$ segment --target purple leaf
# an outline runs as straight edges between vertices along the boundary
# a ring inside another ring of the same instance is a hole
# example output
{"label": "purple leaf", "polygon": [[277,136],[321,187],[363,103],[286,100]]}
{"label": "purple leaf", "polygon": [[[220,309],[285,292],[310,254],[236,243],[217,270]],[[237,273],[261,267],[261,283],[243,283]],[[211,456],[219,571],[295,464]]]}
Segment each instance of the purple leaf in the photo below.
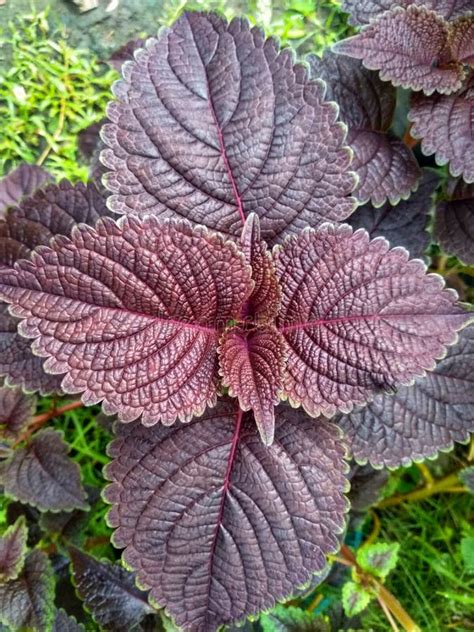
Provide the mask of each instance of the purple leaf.
{"label": "purple leaf", "polygon": [[230,396],[238,398],[240,407],[244,411],[252,410],[261,438],[265,445],[271,445],[273,441],[275,420],[275,407],[279,401],[279,393],[282,387],[282,377],[285,366],[286,348],[283,336],[273,326],[264,326],[256,329],[249,330],[239,327],[229,328],[224,334],[221,340],[219,349],[221,373],[224,385],[228,387]]}
{"label": "purple leaf", "polygon": [[366,513],[372,505],[376,503],[380,498],[382,489],[388,481],[389,477],[389,473],[385,470],[376,470],[367,464],[363,466],[355,464],[351,466],[349,477],[350,483],[350,491],[348,496],[352,513],[357,512]]}
{"label": "purple leaf", "polygon": [[241,249],[248,263],[252,268],[252,277],[254,288],[243,309],[242,317],[243,321],[250,315],[253,322],[266,323],[273,321],[280,308],[281,292],[276,275],[274,262],[268,250],[266,243],[261,240],[259,218],[253,212],[247,219],[241,234]]}
{"label": "purple leaf", "polygon": [[414,377],[435,366],[435,360],[443,356],[447,345],[455,343],[456,332],[470,321],[472,317],[456,303],[457,294],[452,290],[443,289],[443,279],[437,275],[425,275],[425,265],[419,260],[409,260],[407,251],[401,248],[389,249],[388,241],[380,237],[370,241],[366,231],[360,229],[354,233],[348,225],[335,226],[327,224],[315,230],[306,229],[299,237],[288,240],[277,254],[277,270],[283,289],[282,306],[276,322],[290,348],[283,392],[293,405],[302,404],[309,414],[331,416],[337,411],[350,412],[354,404],[366,402],[375,392],[410,383]]}
{"label": "purple leaf", "polygon": [[104,411],[108,414],[118,413],[122,421],[131,421],[142,415],[143,424],[173,423],[177,416],[186,421],[202,413],[207,405],[215,404],[217,391],[217,345],[220,332],[228,321],[239,317],[242,307],[252,288],[249,266],[233,244],[201,227],[193,229],[188,223],[168,221],[161,223],[153,216],[142,220],[130,217],[122,219],[118,224],[106,218],[97,224],[97,230],[84,226],[77,227],[71,240],[57,237],[52,248],[42,248],[31,262],[21,262],[15,271],[4,275],[3,298],[14,302],[14,314],[27,319],[20,325],[22,335],[35,338],[34,348],[41,355],[50,357],[44,365],[53,373],[67,373],[61,387],[68,393],[84,392],[83,401],[88,405],[104,400]]}
{"label": "purple leaf", "polygon": [[368,23],[385,11],[398,7],[406,8],[411,5],[423,6],[434,11],[446,19],[452,19],[474,10],[474,0],[365,0],[343,0],[342,5],[342,10],[350,14],[349,23],[355,25],[363,25]]}
{"label": "purple leaf", "polygon": [[369,405],[346,416],[342,416],[339,423],[345,432],[355,459],[360,462],[368,462],[377,467],[396,467],[409,464],[413,460],[420,460],[433,456],[440,450],[450,449],[454,441],[466,441],[474,428],[474,393],[472,387],[472,377],[474,370],[474,327],[469,327],[461,332],[458,344],[450,349],[448,355],[438,363],[436,369],[425,377],[416,381],[414,386],[400,388],[394,395],[377,395]]}
{"label": "purple leaf", "polygon": [[100,134],[100,130],[107,121],[106,117],[98,122],[94,123],[83,129],[77,134],[78,147],[83,157],[88,161],[92,161],[101,143]]}
{"label": "purple leaf", "polygon": [[52,180],[52,176],[42,168],[37,166],[24,163],[11,172],[0,180],[0,217],[3,217],[5,212],[8,207],[16,205],[25,197],[30,195],[37,189]]}
{"label": "purple leaf", "polygon": [[413,258],[421,258],[430,241],[430,237],[427,229],[430,218],[430,212],[433,205],[433,194],[439,182],[439,177],[435,172],[426,170],[418,188],[406,201],[402,201],[396,206],[386,203],[381,207],[376,209],[370,204],[359,207],[353,215],[349,218],[348,222],[354,229],[363,228],[367,230],[371,238],[382,236],[387,239],[392,247],[401,246],[407,249]]}
{"label": "purple leaf", "polygon": [[18,388],[0,387],[0,436],[10,441],[16,441],[25,428],[36,409],[36,398],[25,394]]}
{"label": "purple leaf", "polygon": [[[450,28],[450,46],[453,58],[462,63],[474,67],[474,14],[472,15],[461,18],[453,23]],[[474,10],[474,1],[473,3],[473,12]]]}
{"label": "purple leaf", "polygon": [[448,41],[449,33],[448,24],[437,14],[423,7],[409,6],[406,10],[399,7],[382,14],[379,18],[362,29],[359,34],[337,43],[332,50],[361,60],[367,68],[380,71],[380,78],[397,86],[419,90],[429,95],[436,91],[447,94],[457,91],[461,87],[464,76],[462,65],[452,60]]}
{"label": "purple leaf", "polygon": [[460,260],[469,265],[474,265],[474,183],[466,184],[463,180],[459,180],[447,200],[441,202],[437,205],[435,213],[434,234],[435,239],[447,253],[457,256]]}
{"label": "purple leaf", "polygon": [[340,221],[349,216],[355,205],[349,196],[356,182],[349,170],[350,153],[344,145],[344,128],[337,120],[337,108],[324,101],[323,83],[309,81],[306,68],[294,64],[290,50],[280,52],[274,39],[265,40],[262,32],[237,19],[228,24],[214,14],[186,13],[158,39],[147,40],[146,49],[135,54],[136,60],[124,66],[124,79],[114,90],[119,101],[110,105],[107,114],[112,123],[105,126],[102,137],[109,148],[102,153],[102,160],[109,169],[106,182],[111,192],[110,208],[119,213],[142,215],[150,213],[162,217],[181,216],[235,238],[239,237],[246,217],[253,211],[260,216],[263,238],[269,243],[280,240],[285,233],[296,232],[308,224],[315,226],[325,220]]}
{"label": "purple leaf", "polygon": [[396,91],[394,87],[380,79],[376,73],[365,68],[360,61],[326,51],[322,59],[312,55],[308,58],[313,76],[322,78],[327,84],[327,98],[335,101],[340,109],[340,117],[349,126],[348,141],[354,153],[354,158],[351,166],[358,176],[359,181],[354,194],[361,204],[370,200],[378,207],[388,199],[393,203],[397,203],[401,198],[405,198],[416,185],[421,173],[412,151],[401,141],[388,133],[393,118],[396,101]]}
{"label": "purple leaf", "polygon": [[474,138],[472,132],[472,113],[474,105],[474,72],[463,88],[458,93],[449,96],[435,95],[428,97],[421,94],[412,95],[411,107],[408,117],[413,123],[411,133],[413,137],[422,139],[421,148],[425,155],[435,154],[436,163],[443,166],[449,162],[449,171],[453,177],[462,176],[466,182],[474,182]]}
{"label": "purple leaf", "polygon": [[83,632],[85,629],[83,625],[78,623],[77,622],[74,617],[68,615],[64,610],[61,609],[56,612],[56,614],[52,630],[52,632]]}
{"label": "purple leaf", "polygon": [[305,583],[325,566],[325,554],[336,550],[343,525],[345,507],[344,446],[334,427],[327,422],[317,423],[286,406],[278,407],[274,443],[269,448],[262,444],[251,413],[243,414],[230,399],[225,399],[201,418],[184,425],[144,427],[139,424],[117,425],[118,437],[111,445],[109,451],[114,460],[106,469],[107,478],[114,482],[106,489],[106,499],[114,505],[109,514],[109,523],[115,528],[114,544],[124,550],[125,563],[135,569],[140,584],[151,589],[150,596],[174,618],[178,626],[194,632],[213,632],[220,626],[267,609]]}
{"label": "purple leaf", "polygon": [[70,552],[73,576],[79,597],[84,601],[85,605],[101,628],[115,632],[128,632],[136,627],[146,615],[155,611],[149,604],[147,600],[147,594],[136,587],[134,574],[128,571],[118,564],[113,564],[107,560],[100,561],[72,546]]}
{"label": "purple leaf", "polygon": [[134,61],[134,52],[144,47],[146,39],[142,38],[137,38],[139,39],[132,40],[128,42],[113,53],[112,54],[109,59],[108,62],[113,68],[119,72],[121,72],[123,64],[127,61]]}
{"label": "purple leaf", "polygon": [[23,568],[26,552],[26,548],[28,532],[24,516],[20,516],[17,521],[6,530],[0,538],[0,584],[9,581],[17,579]]}
{"label": "purple leaf", "polygon": [[69,447],[63,439],[62,433],[51,429],[45,429],[35,434],[28,445],[15,451],[9,459],[2,463],[1,477],[6,495],[33,506],[42,511],[60,511],[77,509],[88,509],[85,493],[81,483],[79,466],[68,457]]}
{"label": "purple leaf", "polygon": [[38,632],[49,632],[53,623],[55,610],[54,605],[54,577],[53,570],[46,554],[39,550],[34,550],[27,555],[23,570],[17,579],[0,585],[0,622],[15,630],[33,629]]}

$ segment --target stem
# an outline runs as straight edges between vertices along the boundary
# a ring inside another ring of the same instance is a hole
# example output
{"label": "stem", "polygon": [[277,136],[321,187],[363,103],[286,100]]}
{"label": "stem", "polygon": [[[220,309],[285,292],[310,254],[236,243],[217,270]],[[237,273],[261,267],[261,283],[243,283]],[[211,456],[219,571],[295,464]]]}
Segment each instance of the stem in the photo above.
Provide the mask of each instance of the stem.
{"label": "stem", "polygon": [[14,448],[20,443],[28,439],[36,430],[40,428],[53,418],[61,415],[67,412],[84,406],[83,401],[79,400],[65,405],[59,408],[54,407],[48,411],[37,416],[33,417],[25,432],[20,436],[13,446]]}
{"label": "stem", "polygon": [[458,473],[454,472],[440,479],[436,480],[431,484],[427,484],[421,488],[405,494],[399,494],[383,500],[377,504],[377,508],[385,508],[399,505],[404,502],[411,502],[425,499],[436,494],[450,492],[451,488],[457,488],[459,484]]}
{"label": "stem", "polygon": [[399,632],[399,629],[390,611],[383,600],[383,598],[382,600],[378,594],[377,596],[377,600],[384,613],[392,628],[394,632]]}

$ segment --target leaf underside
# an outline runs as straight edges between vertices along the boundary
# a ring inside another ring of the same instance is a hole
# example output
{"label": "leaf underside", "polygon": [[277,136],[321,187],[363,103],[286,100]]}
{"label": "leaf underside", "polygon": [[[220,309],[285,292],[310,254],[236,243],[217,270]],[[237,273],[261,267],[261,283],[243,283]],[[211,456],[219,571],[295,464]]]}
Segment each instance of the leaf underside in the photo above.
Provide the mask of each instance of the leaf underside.
{"label": "leaf underside", "polygon": [[343,0],[342,5],[342,10],[350,14],[349,23],[355,25],[362,25],[367,24],[384,12],[395,7],[399,7],[406,8],[411,5],[423,6],[436,12],[447,20],[451,20],[474,10],[474,0],[368,0]]}
{"label": "leaf underside", "polygon": [[318,423],[283,405],[277,409],[274,443],[269,447],[263,446],[251,414],[236,410],[235,400],[224,399],[202,417],[185,425],[144,427],[140,424],[116,425],[118,437],[108,449],[113,459],[105,474],[112,483],[106,490],[106,499],[114,505],[109,514],[109,524],[116,528],[113,540],[116,547],[125,548],[124,561],[136,571],[140,585],[150,588],[153,601],[165,608],[182,629],[203,632],[212,632],[220,626],[268,608],[306,582],[325,566],[325,554],[336,549],[344,521],[344,447],[335,428],[329,423]]}
{"label": "leaf underside", "polygon": [[449,163],[449,171],[453,177],[461,176],[468,183],[474,182],[474,137],[472,133],[472,113],[474,106],[474,73],[462,89],[458,93],[451,95],[434,95],[427,97],[422,94],[413,94],[408,118],[413,124],[411,128],[411,136],[422,139],[421,146],[422,152],[426,155],[435,154],[436,163],[442,165]]}
{"label": "leaf underside", "polygon": [[412,258],[422,258],[425,251],[430,242],[430,236],[427,230],[430,220],[430,214],[433,204],[433,194],[439,183],[439,176],[433,171],[425,170],[417,190],[411,194],[407,200],[402,200],[394,207],[388,202],[379,208],[375,208],[369,203],[358,208],[354,214],[348,219],[348,223],[356,230],[360,228],[367,230],[371,238],[382,236],[386,238],[392,247],[401,246],[408,250]]}
{"label": "leaf underside", "polygon": [[22,164],[0,180],[0,217],[4,217],[5,212],[8,207],[19,204],[23,198],[32,194],[40,187],[52,180],[50,174],[40,167],[34,165]]}
{"label": "leaf underside", "polygon": [[288,241],[277,255],[277,272],[283,289],[282,306],[276,323],[285,338],[289,350],[287,368],[284,378],[283,394],[295,405],[301,404],[311,416],[322,414],[330,417],[338,410],[349,413],[355,403],[366,403],[376,392],[390,390],[398,385],[410,383],[414,377],[434,368],[436,359],[444,355],[446,346],[455,343],[457,330],[463,327],[472,318],[456,303],[457,293],[443,288],[443,280],[437,275],[425,275],[425,265],[419,260],[409,260],[407,251],[400,248],[389,249],[388,241],[379,237],[371,242],[365,230],[353,232],[349,225],[336,226],[327,224],[315,231],[305,230],[299,237]]}
{"label": "leaf underside", "polygon": [[77,509],[87,509],[86,496],[81,484],[79,466],[68,457],[69,446],[64,442],[61,433],[52,429],[45,429],[35,434],[27,446],[22,448],[16,449],[12,456],[2,465],[2,481],[7,495],[38,508],[42,511],[57,511]]}
{"label": "leaf underside", "polygon": [[440,450],[449,449],[454,441],[466,441],[474,428],[474,393],[472,387],[472,377],[474,369],[474,327],[470,326],[459,334],[459,341],[438,364],[435,370],[422,379],[418,379],[413,387],[402,387],[394,395],[379,395],[366,407],[341,417],[338,423],[344,431],[354,458],[360,462],[368,462],[377,467],[395,467],[433,456]]}
{"label": "leaf underside", "polygon": [[467,265],[474,265],[474,183],[465,184],[461,179],[457,184],[450,198],[439,203],[436,208],[434,227],[433,231],[435,240],[440,244],[444,251],[457,257]]}
{"label": "leaf underside", "polygon": [[380,71],[381,80],[390,81],[393,85],[418,91],[422,90],[427,96],[436,91],[447,95],[460,89],[464,75],[462,64],[452,60],[449,44],[449,26],[440,16],[424,7],[409,6],[406,10],[398,7],[384,13],[377,19],[362,29],[360,33],[336,44],[333,48],[338,53],[361,59],[367,68]]}
{"label": "leaf underside", "polygon": [[20,435],[27,425],[36,408],[36,398],[31,396],[26,395],[18,388],[0,387],[0,436],[10,441],[15,441]]}
{"label": "leaf underside", "polygon": [[20,516],[14,524],[10,526],[0,538],[0,584],[8,581],[15,580],[23,569],[24,562],[26,551],[26,547],[28,532],[24,517]]}
{"label": "leaf underside", "polygon": [[70,552],[74,582],[79,596],[83,601],[95,620],[103,629],[118,632],[127,632],[137,626],[146,615],[154,611],[147,601],[147,594],[135,587],[135,575],[118,564],[113,564],[106,560],[100,561],[76,548],[71,548]]}
{"label": "leaf underside", "polygon": [[111,123],[103,128],[102,137],[108,148],[102,152],[102,161],[109,170],[105,181],[113,194],[109,199],[110,208],[119,213],[171,217],[181,216],[235,238],[239,237],[243,221],[253,211],[260,216],[263,237],[268,243],[279,241],[285,234],[298,231],[307,224],[315,226],[324,221],[342,221],[353,211],[354,204],[349,195],[356,183],[349,170],[350,153],[344,146],[344,128],[337,121],[337,108],[325,101],[323,84],[309,81],[304,65],[295,65],[289,49],[280,52],[274,39],[265,40],[261,31],[238,18],[229,23],[213,14],[186,13],[158,39],[148,39],[145,50],[137,51],[134,61],[124,66],[124,80],[114,87],[118,101],[109,105],[108,114]]}

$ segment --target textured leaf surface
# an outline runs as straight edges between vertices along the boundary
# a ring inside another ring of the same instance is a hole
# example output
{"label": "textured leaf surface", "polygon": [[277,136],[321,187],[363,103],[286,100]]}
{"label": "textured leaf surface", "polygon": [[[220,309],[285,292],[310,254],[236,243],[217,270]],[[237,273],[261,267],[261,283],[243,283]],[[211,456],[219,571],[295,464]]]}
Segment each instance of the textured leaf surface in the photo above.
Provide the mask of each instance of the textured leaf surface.
{"label": "textured leaf surface", "polygon": [[284,395],[295,405],[302,404],[309,414],[332,416],[337,409],[348,413],[354,404],[368,401],[377,391],[392,389],[397,385],[410,383],[414,377],[435,366],[435,359],[443,357],[446,346],[456,341],[456,332],[471,319],[456,302],[456,292],[443,289],[443,280],[438,275],[425,275],[425,265],[419,260],[408,261],[408,252],[399,248],[389,250],[388,242],[380,237],[370,242],[367,232],[361,229],[354,233],[348,225],[335,226],[327,224],[314,231],[306,230],[297,238],[289,240],[277,255],[277,272],[283,288],[282,305],[277,322],[289,348],[288,362],[284,380]]}
{"label": "textured leaf surface", "polygon": [[340,108],[340,118],[349,126],[348,142],[355,153],[351,167],[357,173],[359,180],[354,193],[360,203],[370,200],[378,207],[388,199],[395,203],[402,197],[406,197],[416,184],[421,172],[412,151],[405,144],[388,133],[394,114],[396,99],[396,91],[394,87],[380,79],[376,73],[365,68],[360,61],[326,51],[321,59],[315,56],[309,56],[312,75],[324,79],[328,87],[327,98],[335,101]]}
{"label": "textured leaf surface", "polygon": [[368,461],[375,466],[396,467],[434,455],[440,450],[448,449],[454,441],[466,441],[474,428],[474,391],[472,387],[472,379],[474,368],[474,328],[470,326],[461,332],[459,341],[438,364],[435,370],[422,379],[417,380],[414,386],[400,388],[394,395],[379,395],[366,407],[341,417],[339,424],[345,432],[354,458],[362,462]]}
{"label": "textured leaf surface", "polygon": [[359,548],[356,555],[357,561],[362,568],[371,574],[383,579],[396,567],[400,547],[399,543],[376,542],[376,543],[365,545]]}
{"label": "textured leaf surface", "polygon": [[0,217],[2,217],[8,207],[18,204],[24,196],[29,196],[37,189],[53,178],[42,168],[34,165],[22,164],[0,180]]}
{"label": "textured leaf surface", "polygon": [[344,584],[342,591],[342,602],[345,613],[347,617],[353,617],[362,612],[368,605],[371,599],[371,594],[359,584],[352,581],[349,581]]}
{"label": "textured leaf surface", "polygon": [[38,632],[48,632],[51,628],[54,616],[54,574],[46,554],[38,550],[34,550],[27,555],[24,569],[17,579],[0,585],[0,623],[10,626],[14,630],[32,629]]}
{"label": "textured leaf surface", "polygon": [[135,586],[135,575],[118,564],[113,564],[106,560],[100,561],[76,548],[71,548],[70,552],[74,581],[79,595],[97,623],[105,629],[117,632],[127,632],[136,626],[148,614],[154,612],[147,600],[147,593],[140,590]]}
{"label": "textured leaf surface", "polygon": [[128,42],[113,53],[110,57],[108,61],[111,66],[116,70],[120,72],[124,63],[127,61],[133,61],[135,51],[143,47],[147,39],[139,38],[138,39],[132,40]]}
{"label": "textured leaf surface", "polygon": [[426,170],[416,191],[406,200],[400,201],[395,207],[386,202],[381,208],[374,208],[370,203],[358,208],[348,221],[354,230],[361,228],[367,230],[371,238],[382,236],[386,238],[392,247],[399,246],[406,248],[412,258],[421,258],[430,241],[430,236],[427,230],[430,219],[430,212],[433,205],[433,194],[439,182],[439,177],[435,172]]}
{"label": "textured leaf surface", "polygon": [[361,25],[366,24],[384,12],[397,6],[405,8],[411,5],[423,6],[429,9],[433,10],[446,19],[453,19],[474,10],[474,0],[365,0],[343,0],[342,5],[343,10],[350,14],[349,23],[356,25]]}
{"label": "textured leaf surface", "polygon": [[474,136],[472,120],[472,113],[474,106],[474,73],[465,86],[456,94],[447,96],[443,95],[434,95],[430,97],[420,94],[413,95],[411,106],[408,117],[413,124],[410,132],[414,138],[422,138],[421,147],[424,154],[428,155],[435,154],[436,164],[443,165],[449,163],[449,171],[453,177],[462,176],[465,181],[474,183]]}
{"label": "textured leaf surface", "polygon": [[434,229],[434,238],[441,246],[445,252],[457,256],[460,260],[469,265],[474,265],[474,182],[469,185],[460,180],[449,199],[441,202],[436,206]]}
{"label": "textured leaf surface", "polygon": [[76,508],[87,509],[84,491],[81,484],[79,466],[68,457],[69,446],[65,443],[60,432],[50,429],[45,429],[35,434],[27,446],[16,450],[2,468],[2,480],[6,494],[31,505],[43,511],[49,510],[53,511],[70,510]]}
{"label": "textured leaf surface", "polygon": [[59,609],[56,614],[52,630],[52,632],[84,632],[85,629],[83,625],[78,623],[77,622],[74,617],[68,615],[64,610]]}
{"label": "textured leaf surface", "polygon": [[474,66],[474,1],[473,3],[473,14],[469,16],[466,16],[456,21],[451,25],[450,32],[450,46],[453,58],[467,65]]}
{"label": "textured leaf surface", "polygon": [[337,52],[361,59],[367,68],[380,71],[380,78],[397,86],[419,90],[429,95],[435,91],[448,94],[460,89],[464,75],[461,64],[452,61],[448,42],[449,29],[446,22],[440,16],[422,7],[410,6],[405,10],[397,7],[390,11],[382,14],[380,18],[363,28],[360,33],[336,44],[333,49]]}
{"label": "textured leaf surface", "polygon": [[23,568],[26,551],[26,547],[28,532],[25,520],[22,515],[17,521],[6,530],[0,538],[0,584],[17,578]]}
{"label": "textured leaf surface", "polygon": [[195,414],[202,413],[207,404],[215,403],[217,388],[217,347],[219,332],[229,320],[237,318],[251,290],[250,269],[233,244],[201,227],[193,229],[185,222],[160,222],[152,216],[142,220],[124,217],[119,226],[107,218],[97,225],[97,231],[85,226],[75,229],[72,241],[64,238],[56,240],[52,249],[42,249],[31,262],[25,262],[5,278],[4,298],[13,301],[15,315],[28,318],[20,325],[23,335],[36,338],[35,350],[48,358],[46,368],[55,373],[68,373],[61,386],[67,393],[83,392],[83,402],[89,405],[104,400],[104,412],[111,414],[117,412],[123,421],[131,421],[142,415],[143,424],[150,425],[158,422],[173,423],[177,417],[188,420]]}
{"label": "textured leaf surface", "polygon": [[234,401],[225,399],[199,419],[167,428],[160,425],[145,429],[141,424],[117,425],[118,437],[109,448],[114,460],[105,473],[113,482],[106,491],[106,499],[114,505],[109,514],[109,523],[115,528],[114,545],[125,549],[124,559],[137,573],[139,583],[151,588],[151,598],[168,611],[184,630],[211,632],[220,626],[268,608],[306,582],[325,566],[325,554],[336,549],[343,524],[345,483],[343,459],[345,448],[334,427],[328,423],[318,423],[285,406],[278,407],[274,443],[268,448],[262,443],[252,416],[236,410]]}
{"label": "textured leaf surface", "polygon": [[27,425],[36,408],[36,398],[23,393],[21,389],[17,388],[0,387],[0,435],[8,440],[16,440]]}
{"label": "textured leaf surface", "polygon": [[278,605],[270,613],[262,615],[259,620],[262,626],[263,632],[330,632],[329,626],[320,618],[299,608],[290,606],[286,607]]}
{"label": "textured leaf surface", "polygon": [[354,207],[350,194],[355,182],[349,170],[350,153],[344,146],[344,129],[336,120],[338,110],[324,100],[324,86],[318,82],[309,82],[304,66],[294,66],[292,55],[288,50],[280,53],[274,39],[265,40],[260,31],[237,19],[228,24],[216,15],[191,13],[184,15],[157,40],[148,40],[145,51],[137,53],[135,62],[125,66],[125,80],[114,89],[119,101],[109,107],[108,114],[111,124],[105,127],[101,137],[109,148],[102,153],[102,161],[110,169],[106,185],[115,194],[110,197],[110,208],[119,213],[152,214],[168,217],[179,215],[238,239],[246,215],[254,211],[260,216],[263,236],[270,243],[285,233],[297,231],[306,224],[317,225],[325,220],[341,221],[351,213]]}
{"label": "textured leaf surface", "polygon": [[240,407],[244,411],[252,411],[263,442],[267,445],[271,445],[274,435],[275,413],[274,408],[278,403],[279,399],[278,395],[282,387],[282,377],[285,364],[285,342],[282,335],[273,327],[268,326],[248,331],[239,327],[231,328],[224,333],[219,347],[220,359],[220,368],[223,379],[223,384],[228,387],[230,396],[238,398]]}

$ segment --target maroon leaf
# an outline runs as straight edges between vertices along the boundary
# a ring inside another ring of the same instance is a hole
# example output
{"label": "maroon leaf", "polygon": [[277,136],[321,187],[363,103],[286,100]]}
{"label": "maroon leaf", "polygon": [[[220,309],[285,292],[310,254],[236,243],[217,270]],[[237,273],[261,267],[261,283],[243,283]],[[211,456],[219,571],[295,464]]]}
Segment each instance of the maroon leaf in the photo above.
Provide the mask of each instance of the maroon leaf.
{"label": "maroon leaf", "polygon": [[474,183],[467,184],[460,179],[448,199],[439,203],[436,207],[434,229],[434,236],[445,252],[456,256],[462,261],[469,265],[474,265]]}
{"label": "maroon leaf", "polygon": [[278,312],[281,299],[281,291],[276,276],[274,263],[265,242],[261,241],[260,226],[258,216],[252,212],[247,219],[241,235],[241,249],[248,263],[252,268],[252,279],[254,283],[254,288],[243,309],[242,317],[243,321],[250,315],[253,322],[266,323],[272,321]]}
{"label": "maroon leaf", "polygon": [[373,70],[379,70],[381,79],[392,82],[395,86],[420,90],[429,95],[436,91],[447,94],[454,92],[461,87],[464,76],[462,65],[452,60],[448,41],[449,33],[448,24],[437,14],[423,7],[409,6],[406,10],[399,7],[382,14],[379,18],[362,29],[359,34],[337,43],[332,49],[337,52],[361,59],[366,67]]}
{"label": "maroon leaf", "polygon": [[0,584],[8,581],[15,580],[19,575],[23,568],[26,552],[26,547],[28,532],[24,516],[20,516],[14,524],[10,526],[0,538]]}
{"label": "maroon leaf", "polygon": [[21,389],[17,388],[0,387],[0,435],[8,440],[16,441],[27,425],[30,419],[35,411],[37,402],[35,397],[24,394]]}
{"label": "maroon leaf", "polygon": [[35,434],[27,446],[16,450],[10,458],[2,464],[1,476],[5,494],[44,511],[52,511],[71,510],[76,508],[87,509],[86,496],[81,483],[79,466],[68,457],[69,447],[63,439],[62,433],[51,429],[45,429]]}
{"label": "maroon leaf", "polygon": [[128,42],[113,53],[110,57],[108,61],[111,66],[116,70],[120,72],[124,63],[127,61],[133,61],[134,57],[134,52],[145,46],[146,39],[142,38],[137,38],[139,39],[132,40]]}
{"label": "maroon leaf", "polygon": [[360,25],[367,24],[382,13],[395,7],[401,7],[406,8],[411,5],[423,6],[434,11],[446,19],[452,19],[474,10],[474,0],[369,0],[343,0],[342,5],[343,10],[350,14],[349,23],[356,25]]}
{"label": "maroon leaf", "polygon": [[29,196],[37,189],[53,179],[49,174],[39,166],[22,164],[0,180],[0,217],[3,217],[6,209],[11,206],[17,205],[25,196]]}
{"label": "maroon leaf", "polygon": [[39,550],[34,550],[27,555],[24,568],[22,572],[17,579],[0,585],[0,622],[15,630],[33,629],[38,632],[48,632],[51,628],[54,618],[54,574],[46,554]]}
{"label": "maroon leaf", "polygon": [[221,372],[224,385],[229,387],[229,394],[239,399],[239,404],[243,411],[252,411],[264,445],[272,445],[274,434],[275,415],[274,408],[279,402],[279,393],[282,387],[282,376],[285,365],[286,353],[285,342],[281,334],[273,326],[266,326],[255,329],[247,330],[240,327],[230,328],[224,334],[219,347]]}
{"label": "maroon leaf", "polygon": [[34,348],[41,355],[50,357],[44,366],[53,373],[68,373],[61,386],[68,393],[84,392],[83,401],[88,405],[104,400],[104,411],[108,414],[118,413],[122,421],[131,421],[142,415],[143,424],[173,423],[177,416],[186,421],[217,401],[217,348],[219,332],[228,321],[239,317],[242,307],[252,288],[249,267],[233,244],[201,227],[193,229],[186,222],[160,222],[152,216],[143,220],[125,218],[118,224],[106,218],[97,224],[97,230],[82,225],[74,231],[72,240],[56,238],[52,248],[42,248],[31,262],[21,262],[15,271],[4,275],[3,298],[14,302],[14,314],[27,319],[20,325],[22,334],[35,338]]}
{"label": "maroon leaf", "polygon": [[213,632],[219,627],[268,608],[306,582],[325,566],[325,554],[337,549],[339,535],[343,527],[345,506],[344,447],[333,425],[325,422],[318,423],[285,406],[278,408],[274,444],[268,448],[261,442],[252,415],[236,410],[233,401],[225,399],[200,419],[168,428],[158,425],[146,429],[141,424],[117,425],[118,439],[111,444],[109,451],[114,460],[107,468],[106,475],[113,482],[106,491],[106,499],[114,505],[109,514],[109,522],[115,528],[114,544],[125,549],[124,561],[136,570],[139,584],[151,588],[150,597],[166,609],[180,627],[197,632]]}
{"label": "maroon leaf", "polygon": [[[450,46],[453,58],[465,64],[474,66],[474,13],[473,15],[463,17],[453,23],[450,28]],[[473,12],[474,10],[474,1],[473,3]]]}
{"label": "maroon leaf", "polygon": [[70,553],[74,580],[78,593],[95,620],[103,629],[115,632],[128,632],[136,627],[147,614],[154,612],[147,600],[147,594],[136,587],[134,574],[117,564],[113,564],[106,560],[100,561],[72,546]]}
{"label": "maroon leaf", "polygon": [[186,13],[158,39],[148,39],[145,51],[136,52],[136,61],[124,66],[125,79],[114,88],[118,101],[108,108],[110,124],[105,126],[102,137],[109,148],[102,153],[102,161],[110,169],[106,181],[111,193],[110,206],[115,212],[141,215],[150,213],[163,217],[181,216],[236,238],[240,235],[245,218],[253,211],[260,216],[264,240],[277,241],[284,233],[295,232],[308,223],[315,226],[325,220],[341,221],[353,211],[354,204],[349,195],[356,183],[349,170],[350,153],[344,145],[344,129],[337,121],[337,108],[324,101],[324,85],[308,80],[306,69],[301,65],[294,66],[291,51],[280,52],[274,39],[265,40],[262,32],[237,19],[228,24],[213,14]]}
{"label": "maroon leaf", "polygon": [[327,97],[339,105],[341,119],[349,126],[348,141],[354,152],[352,167],[358,176],[359,181],[354,193],[361,204],[370,200],[378,207],[388,199],[394,203],[407,196],[416,185],[421,173],[412,151],[401,141],[388,133],[393,118],[396,101],[396,91],[394,87],[380,79],[376,73],[365,68],[360,61],[326,51],[322,59],[315,56],[309,57],[312,74],[323,79],[328,86]]}
{"label": "maroon leaf", "polygon": [[443,166],[449,162],[449,171],[453,177],[462,176],[465,181],[474,183],[474,137],[472,133],[472,112],[474,105],[474,72],[463,89],[456,94],[448,96],[440,95],[434,95],[429,98],[421,94],[413,95],[411,106],[408,117],[413,122],[411,133],[413,137],[422,139],[421,148],[425,155],[435,154],[436,163]]}
{"label": "maroon leaf", "polygon": [[61,609],[56,612],[56,614],[52,630],[52,632],[84,632],[85,629],[83,625],[78,623],[77,622],[74,617],[68,615],[64,610]]}
{"label": "maroon leaf", "polygon": [[354,404],[366,402],[376,391],[391,389],[400,384],[409,384],[414,377],[435,366],[435,360],[444,355],[446,346],[456,342],[455,332],[472,319],[456,302],[457,294],[452,290],[443,289],[443,279],[437,275],[425,275],[425,265],[419,260],[408,260],[408,252],[401,248],[389,249],[388,241],[380,237],[370,241],[365,230],[353,231],[348,225],[334,226],[326,224],[315,231],[308,229],[297,238],[290,239],[277,254],[277,270],[283,289],[282,305],[277,322],[289,348],[288,362],[284,382],[284,395],[295,405],[302,404],[309,414],[332,416],[337,409],[348,413]]}
{"label": "maroon leaf", "polygon": [[370,204],[359,207],[353,215],[349,218],[348,222],[354,229],[363,228],[367,230],[371,238],[382,236],[388,240],[391,246],[401,246],[407,249],[413,258],[421,258],[430,241],[430,237],[427,229],[430,218],[429,214],[433,205],[433,194],[439,182],[439,176],[433,171],[426,170],[418,188],[406,201],[402,201],[396,206],[386,203],[381,207],[377,209]]}
{"label": "maroon leaf", "polygon": [[474,373],[474,327],[469,327],[461,332],[458,344],[450,349],[448,355],[438,363],[437,367],[424,378],[416,380],[414,386],[400,388],[394,395],[377,395],[369,405],[346,416],[342,416],[339,423],[345,432],[355,459],[360,462],[368,462],[377,467],[396,467],[409,464],[413,460],[421,460],[434,455],[439,451],[452,448],[453,441],[467,441],[470,432],[474,432],[474,392],[472,388],[472,377]]}

